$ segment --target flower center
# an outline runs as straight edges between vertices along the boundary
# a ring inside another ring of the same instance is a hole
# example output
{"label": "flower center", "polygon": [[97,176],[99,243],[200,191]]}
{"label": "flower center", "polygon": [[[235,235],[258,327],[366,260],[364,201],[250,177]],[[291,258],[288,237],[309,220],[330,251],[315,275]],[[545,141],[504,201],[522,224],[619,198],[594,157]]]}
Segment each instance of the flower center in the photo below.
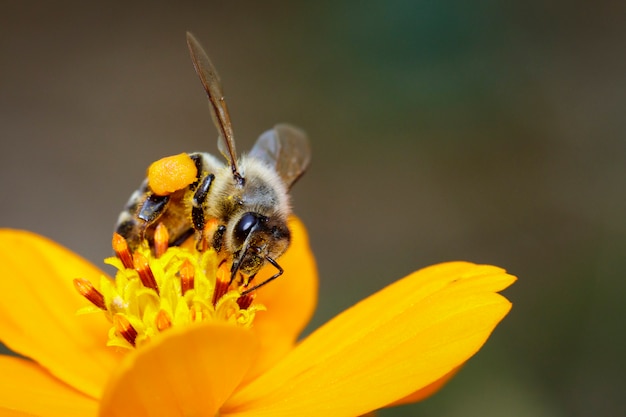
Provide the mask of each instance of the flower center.
{"label": "flower center", "polygon": [[74,279],[75,288],[92,304],[79,310],[79,313],[103,312],[112,325],[107,345],[128,348],[136,347],[148,341],[154,336],[172,326],[207,320],[219,320],[245,327],[250,327],[257,311],[264,310],[263,305],[253,304],[255,292],[242,294],[239,282],[231,282],[230,265],[224,260],[220,261],[215,251],[211,249],[200,251],[194,248],[178,247],[168,247],[168,233],[164,226],[160,225],[155,233],[154,248],[150,247],[146,241],[132,254],[123,236],[114,233],[113,246],[116,256],[105,259],[105,263],[117,268],[116,278],[101,277],[98,290],[89,280],[81,278]]}

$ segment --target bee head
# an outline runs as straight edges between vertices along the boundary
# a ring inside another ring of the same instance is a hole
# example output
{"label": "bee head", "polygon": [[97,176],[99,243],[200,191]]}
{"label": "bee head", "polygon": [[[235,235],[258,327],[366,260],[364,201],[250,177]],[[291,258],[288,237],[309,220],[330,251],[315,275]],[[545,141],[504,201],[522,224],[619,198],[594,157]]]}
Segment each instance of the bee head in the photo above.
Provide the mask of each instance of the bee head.
{"label": "bee head", "polygon": [[290,233],[285,222],[280,219],[275,219],[253,212],[245,212],[238,220],[231,232],[231,242],[234,249],[233,252],[234,256],[232,272],[234,274],[239,271],[247,275],[253,275],[258,272],[268,259],[275,259],[284,253],[289,244],[290,238]]}

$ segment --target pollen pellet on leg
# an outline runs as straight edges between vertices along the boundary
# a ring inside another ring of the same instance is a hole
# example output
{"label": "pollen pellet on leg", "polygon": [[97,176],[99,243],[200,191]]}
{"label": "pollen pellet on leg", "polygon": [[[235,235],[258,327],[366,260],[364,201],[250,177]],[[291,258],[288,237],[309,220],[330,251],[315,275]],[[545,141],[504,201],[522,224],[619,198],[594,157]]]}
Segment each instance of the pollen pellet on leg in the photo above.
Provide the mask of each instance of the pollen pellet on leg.
{"label": "pollen pellet on leg", "polygon": [[148,183],[151,189],[156,195],[161,196],[167,195],[186,187],[196,180],[197,174],[197,168],[194,162],[189,155],[185,153],[163,158],[151,164],[148,170]]}

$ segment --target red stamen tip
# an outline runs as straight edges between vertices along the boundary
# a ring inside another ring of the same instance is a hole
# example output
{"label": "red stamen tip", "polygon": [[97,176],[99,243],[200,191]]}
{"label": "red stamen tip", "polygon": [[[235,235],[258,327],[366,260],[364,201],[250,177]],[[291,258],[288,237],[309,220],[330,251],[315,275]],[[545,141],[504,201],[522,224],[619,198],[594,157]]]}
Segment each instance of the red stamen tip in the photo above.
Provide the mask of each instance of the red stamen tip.
{"label": "red stamen tip", "polygon": [[128,244],[125,238],[118,233],[114,233],[113,236],[112,243],[113,249],[117,256],[121,261],[125,268],[129,269],[133,269],[133,257],[129,249]]}
{"label": "red stamen tip", "polygon": [[134,268],[138,273],[140,279],[144,287],[154,289],[159,295],[159,290],[154,276],[150,267],[148,261],[146,257],[137,252],[134,257]]}
{"label": "red stamen tip", "polygon": [[253,292],[243,295],[237,299],[237,304],[239,305],[240,309],[248,309],[254,300],[255,298],[255,293]]}
{"label": "red stamen tip", "polygon": [[216,305],[219,299],[220,299],[227,293],[230,286],[230,275],[226,266],[226,264],[222,264],[218,269],[216,276],[216,282],[212,302],[214,306]]}
{"label": "red stamen tip", "polygon": [[123,336],[125,340],[126,340],[133,346],[135,346],[136,339],[138,334],[135,328],[131,324],[125,317],[118,314],[113,317],[113,323],[116,330],[119,334]]}
{"label": "red stamen tip", "polygon": [[77,291],[94,305],[102,310],[106,310],[105,300],[103,295],[95,288],[91,282],[83,278],[78,278],[73,280],[74,285]]}

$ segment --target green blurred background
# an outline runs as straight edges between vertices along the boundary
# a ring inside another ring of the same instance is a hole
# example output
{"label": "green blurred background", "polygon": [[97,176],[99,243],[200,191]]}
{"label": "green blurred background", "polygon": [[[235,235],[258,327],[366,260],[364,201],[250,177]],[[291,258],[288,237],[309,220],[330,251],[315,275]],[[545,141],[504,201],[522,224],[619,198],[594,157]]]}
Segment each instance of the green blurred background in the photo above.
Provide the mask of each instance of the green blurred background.
{"label": "green blurred background", "polygon": [[248,149],[263,130],[285,120],[308,131],[315,151],[311,169],[293,190],[295,209],[308,225],[321,276],[319,308],[310,329],[380,288],[418,268],[441,261],[462,259],[504,266],[521,279],[506,293],[515,307],[484,348],[444,390],[424,403],[381,412],[381,416],[626,416],[626,138],[626,2],[541,1],[506,2],[418,1],[214,2],[160,3],[3,2],[0,17],[0,132],[1,226],[28,229],[51,237],[98,264],[110,253],[110,234],[117,215],[153,160],[183,151],[217,151],[206,99],[188,57],[184,34],[190,29],[207,49],[221,74],[240,150]]}

